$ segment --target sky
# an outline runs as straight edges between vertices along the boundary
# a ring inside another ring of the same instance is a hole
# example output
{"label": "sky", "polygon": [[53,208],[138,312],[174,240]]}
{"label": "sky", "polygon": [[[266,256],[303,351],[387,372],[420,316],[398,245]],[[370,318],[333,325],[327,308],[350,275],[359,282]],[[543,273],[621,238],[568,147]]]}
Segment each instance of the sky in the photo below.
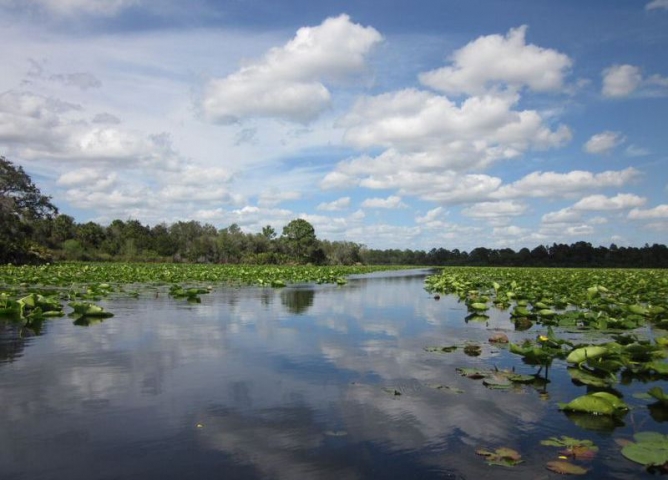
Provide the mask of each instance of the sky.
{"label": "sky", "polygon": [[585,241],[596,245],[640,246],[668,241],[668,0],[417,0],[306,0],[0,0],[0,154],[23,168],[60,210],[80,223],[135,219],[147,225],[193,220],[223,228],[236,223],[244,232],[258,232],[267,224],[278,230],[297,217],[312,223],[319,239],[360,242],[370,248],[430,249],[519,248]]}

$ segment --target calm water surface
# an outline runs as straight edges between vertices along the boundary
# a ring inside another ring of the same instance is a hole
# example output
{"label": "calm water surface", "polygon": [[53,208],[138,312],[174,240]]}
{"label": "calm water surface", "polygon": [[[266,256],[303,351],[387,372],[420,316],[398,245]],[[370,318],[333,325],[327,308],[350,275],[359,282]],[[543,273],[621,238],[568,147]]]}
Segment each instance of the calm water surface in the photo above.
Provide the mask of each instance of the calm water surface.
{"label": "calm water surface", "polygon": [[[282,289],[216,288],[195,305],[163,295],[143,294],[139,299],[115,298],[99,302],[116,316],[88,327],[75,326],[67,317],[46,322],[40,336],[26,336],[10,324],[0,325],[0,479],[266,479],[455,479],[502,478],[535,479],[562,478],[545,469],[545,462],[556,459],[556,449],[538,445],[540,440],[557,434],[591,439],[602,448],[588,478],[637,478],[649,476],[619,455],[613,439],[643,429],[661,431],[666,428],[648,415],[643,402],[616,428],[590,430],[577,425],[557,409],[556,401],[567,401],[587,391],[571,383],[562,365],[554,365],[545,392],[531,386],[496,391],[456,374],[455,367],[513,366],[521,373],[535,373],[536,369],[522,364],[519,358],[486,342],[492,333],[503,330],[514,342],[537,335],[534,331],[516,332],[503,313],[484,323],[465,322],[466,307],[448,296],[436,302],[424,289],[425,270],[357,276],[344,287],[304,285]],[[526,463],[511,470],[487,465],[475,452],[476,447],[496,448],[504,446],[521,450]],[[472,341],[482,344],[482,355],[470,358],[460,350],[450,354],[427,353],[424,346],[463,344]],[[633,404],[629,389],[625,401]]]}

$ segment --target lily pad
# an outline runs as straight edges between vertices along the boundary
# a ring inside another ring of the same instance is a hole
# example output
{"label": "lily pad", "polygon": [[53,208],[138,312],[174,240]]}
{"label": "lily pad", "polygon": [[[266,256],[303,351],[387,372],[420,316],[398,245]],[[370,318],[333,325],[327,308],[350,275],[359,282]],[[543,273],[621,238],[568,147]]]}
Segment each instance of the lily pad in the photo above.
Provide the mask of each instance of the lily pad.
{"label": "lily pad", "polygon": [[455,345],[451,345],[453,346],[435,346],[425,347],[424,350],[431,353],[450,353],[456,351],[458,347]]}
{"label": "lily pad", "polygon": [[520,454],[516,450],[506,447],[502,447],[492,451],[484,449],[477,449],[475,453],[486,458],[488,465],[496,465],[510,467],[515,466],[523,462]]}
{"label": "lily pad", "polygon": [[658,387],[654,387],[647,392],[649,396],[656,399],[662,404],[668,406],[668,394],[663,391],[662,388],[657,386]]}
{"label": "lily pad", "polygon": [[573,475],[582,475],[587,474],[588,470],[580,466],[571,463],[567,461],[557,460],[559,461],[553,461],[547,462],[547,468],[552,471],[560,474]]}
{"label": "lily pad", "polygon": [[657,432],[640,432],[634,435],[635,442],[631,442],[622,448],[622,455],[630,460],[648,467],[660,467],[665,468],[668,463],[668,435],[664,435]]}
{"label": "lily pad", "polygon": [[596,415],[617,415],[628,410],[628,406],[622,400],[615,396],[606,392],[598,392],[581,396],[568,403],[559,403],[559,409],[566,411],[586,413]]}
{"label": "lily pad", "polygon": [[588,346],[584,347],[578,348],[570,352],[568,356],[566,357],[566,361],[569,363],[579,364],[591,359],[595,359],[603,356],[608,353],[608,348],[603,346]]}

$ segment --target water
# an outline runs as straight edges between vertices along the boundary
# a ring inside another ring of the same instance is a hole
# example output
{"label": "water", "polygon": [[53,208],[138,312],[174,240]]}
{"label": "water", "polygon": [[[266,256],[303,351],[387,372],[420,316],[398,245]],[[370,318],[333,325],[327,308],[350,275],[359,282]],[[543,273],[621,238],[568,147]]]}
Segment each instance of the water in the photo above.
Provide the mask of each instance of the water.
{"label": "water", "polygon": [[[282,289],[216,288],[198,304],[147,293],[137,299],[119,297],[99,302],[116,316],[88,327],[75,326],[68,317],[47,321],[39,336],[27,336],[13,325],[0,323],[0,478],[4,480],[77,479],[182,479],[186,478],[263,479],[452,479],[503,478],[536,479],[558,477],[544,468],[547,461],[556,459],[556,449],[539,446],[539,440],[564,434],[595,441],[602,453],[589,465],[591,478],[635,478],[648,474],[621,457],[613,439],[640,430],[666,430],[648,415],[645,400],[620,427],[606,431],[582,429],[557,409],[556,401],[568,401],[586,391],[571,383],[562,365],[553,367],[546,391],[526,386],[503,391],[486,389],[481,382],[458,376],[455,367],[515,367],[519,373],[535,373],[536,369],[522,364],[520,358],[486,342],[493,332],[503,331],[515,342],[537,333],[514,331],[505,314],[493,315],[487,323],[465,323],[466,308],[449,296],[437,301],[423,289],[426,270],[368,275],[354,278],[345,287],[302,285]],[[474,449],[506,447],[518,449],[526,462],[512,470],[487,465]],[[461,348],[450,354],[428,353],[423,347],[473,342],[483,345],[480,357],[466,357]],[[624,399],[632,404],[631,389]]]}

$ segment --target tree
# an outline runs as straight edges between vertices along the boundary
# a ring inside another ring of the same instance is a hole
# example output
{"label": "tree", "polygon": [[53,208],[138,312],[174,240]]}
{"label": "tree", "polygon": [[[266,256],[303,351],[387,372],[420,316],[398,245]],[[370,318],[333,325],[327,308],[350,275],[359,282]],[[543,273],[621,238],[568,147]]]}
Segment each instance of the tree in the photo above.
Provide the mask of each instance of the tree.
{"label": "tree", "polygon": [[292,257],[300,263],[321,263],[324,259],[324,255],[321,248],[319,247],[314,228],[309,222],[303,219],[296,219],[291,221],[285,226],[284,226],[281,239],[286,249],[288,255]]}
{"label": "tree", "polygon": [[40,255],[31,243],[30,236],[34,223],[42,219],[51,218],[57,214],[58,210],[51,202],[51,198],[42,194],[25,172],[21,166],[15,166],[4,157],[0,155],[0,263],[29,263],[41,261]]}

